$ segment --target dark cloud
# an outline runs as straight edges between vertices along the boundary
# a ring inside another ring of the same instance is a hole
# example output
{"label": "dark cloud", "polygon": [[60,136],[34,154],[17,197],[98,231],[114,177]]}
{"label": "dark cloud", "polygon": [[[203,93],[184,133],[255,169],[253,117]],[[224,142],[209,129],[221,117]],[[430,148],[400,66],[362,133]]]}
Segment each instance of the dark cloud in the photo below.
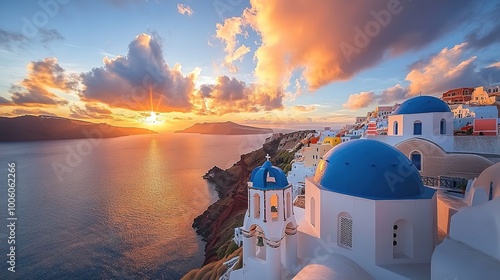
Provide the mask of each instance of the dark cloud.
{"label": "dark cloud", "polygon": [[262,110],[268,111],[283,108],[282,104],[284,95],[284,91],[279,88],[271,88],[255,84],[248,85],[244,82],[236,79],[225,76],[219,76],[214,84],[206,84],[201,86],[197,94],[193,96],[193,101],[196,111],[201,114],[215,114],[219,115],[238,112],[256,112]]}
{"label": "dark cloud", "polygon": [[6,99],[5,98],[0,96],[0,105],[12,105],[12,101],[10,101]]}
{"label": "dark cloud", "polygon": [[[413,1],[409,0],[377,0],[371,1],[359,0],[347,1],[341,0],[321,1],[321,4],[299,0],[286,0],[274,1],[270,6],[266,0],[253,0],[251,8],[246,10],[242,15],[244,26],[251,26],[261,36],[262,42],[255,52],[257,63],[255,74],[260,82],[276,85],[288,84],[294,71],[299,71],[312,90],[332,82],[349,79],[354,75],[381,62],[386,57],[420,49],[428,44],[477,19],[472,16],[479,7],[475,1],[463,0],[444,0],[440,1],[428,0]],[[246,31],[244,27],[239,34],[242,37]]]}
{"label": "dark cloud", "polygon": [[13,32],[8,31],[0,28],[0,46],[9,49],[14,45],[27,43],[29,40],[26,36],[21,33]]}
{"label": "dark cloud", "polygon": [[108,109],[104,107],[98,105],[87,103],[84,109],[74,104],[69,106],[70,112],[70,117],[80,119],[107,119],[111,118],[111,116],[112,112]]}
{"label": "dark cloud", "polygon": [[63,36],[60,32],[55,29],[38,28],[32,37],[28,37],[21,33],[8,31],[0,28],[0,47],[10,50],[17,47],[25,48],[32,44],[39,42],[45,47],[48,48],[50,42],[60,40],[64,40]]}
{"label": "dark cloud", "polygon": [[478,35],[477,31],[468,35],[466,38],[467,42],[469,43],[469,47],[475,49],[481,49],[500,42],[500,24],[498,24],[493,28],[486,34],[482,35]]}
{"label": "dark cloud", "polygon": [[41,115],[56,116],[55,114],[50,112],[39,109],[23,109],[17,108],[19,109],[15,109],[11,112],[15,115]]}
{"label": "dark cloud", "polygon": [[40,28],[39,30],[38,28],[39,35],[39,39],[43,44],[47,44],[49,42],[59,40],[64,40],[64,37],[55,29],[50,29]]}
{"label": "dark cloud", "polygon": [[242,81],[225,76],[219,76],[214,84],[204,84],[195,90],[195,82],[199,73],[199,68],[185,76],[181,71],[181,66],[177,64],[170,68],[164,60],[162,46],[158,37],[154,35],[140,34],[130,44],[127,56],[119,56],[113,59],[105,58],[105,66],[93,69],[89,72],[82,75],[82,82],[85,88],[80,95],[83,101],[100,102],[107,104],[111,107],[116,107],[139,111],[172,112],[191,112],[202,115],[211,114],[219,115],[236,112],[253,112],[261,110],[268,110],[281,109],[284,93],[282,89],[266,87],[253,84],[248,85]]}
{"label": "dark cloud", "polygon": [[482,20],[491,24],[490,28],[485,30],[485,26],[475,29],[465,37],[468,44],[468,48],[477,50],[488,47],[492,45],[500,43],[500,16],[499,18],[500,10],[500,4],[497,4],[495,8],[493,8],[489,14],[484,15],[478,15]]}
{"label": "dark cloud", "polygon": [[129,51],[127,56],[119,56],[113,59],[105,58],[105,67],[93,68],[90,72],[82,74],[82,82],[85,88],[81,93],[81,99],[89,101],[97,101],[107,104],[112,107],[124,108],[138,111],[151,110],[151,102],[155,111],[164,112],[176,111],[181,112],[191,111],[190,97],[194,89],[194,82],[197,75],[196,71],[186,75],[182,74],[180,65],[175,65],[172,69],[165,63],[159,38],[151,35],[140,34],[129,45]]}
{"label": "dark cloud", "polygon": [[467,43],[462,43],[450,48],[445,48],[438,53],[418,61],[410,66],[409,72],[405,78],[409,83],[409,87],[403,87],[398,84],[390,88],[383,90],[380,94],[376,94],[372,91],[368,92],[361,92],[350,95],[347,101],[343,106],[350,109],[355,109],[364,108],[374,104],[387,105],[391,105],[412,96],[419,94],[440,96],[449,89],[464,87],[476,87],[484,85],[492,85],[500,83],[500,62],[493,63],[492,65],[485,67],[478,67],[475,62],[477,57],[465,57],[465,51],[467,48]]}

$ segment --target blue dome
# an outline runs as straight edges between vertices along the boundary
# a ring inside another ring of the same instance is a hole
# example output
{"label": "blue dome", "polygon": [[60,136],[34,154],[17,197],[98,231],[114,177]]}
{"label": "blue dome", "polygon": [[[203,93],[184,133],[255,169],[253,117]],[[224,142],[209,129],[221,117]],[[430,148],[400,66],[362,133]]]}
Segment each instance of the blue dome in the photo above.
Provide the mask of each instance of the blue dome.
{"label": "blue dome", "polygon": [[253,184],[253,188],[264,190],[278,189],[282,189],[286,188],[289,184],[285,174],[280,168],[273,166],[268,159],[263,165],[256,168],[251,172],[250,180]]}
{"label": "blue dome", "polygon": [[431,198],[434,193],[432,189],[424,187],[419,172],[406,156],[392,146],[376,140],[360,139],[346,142],[336,146],[323,157],[318,166],[313,180],[320,185],[322,189],[353,196],[379,200],[413,199],[426,198]]}
{"label": "blue dome", "polygon": [[400,105],[394,112],[393,115],[408,114],[430,113],[435,112],[451,112],[450,108],[446,103],[439,99],[435,97],[429,96],[418,96],[407,100]]}

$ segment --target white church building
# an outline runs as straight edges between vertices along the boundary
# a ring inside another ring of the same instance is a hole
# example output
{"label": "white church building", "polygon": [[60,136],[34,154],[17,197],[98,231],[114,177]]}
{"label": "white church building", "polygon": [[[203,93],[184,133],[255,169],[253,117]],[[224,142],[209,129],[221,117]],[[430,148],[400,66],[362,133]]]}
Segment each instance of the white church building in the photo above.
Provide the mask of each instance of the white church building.
{"label": "white church building", "polygon": [[[483,172],[470,188],[470,195],[482,194],[482,199],[467,198],[481,203],[465,204],[451,217],[447,236],[438,236],[437,190],[423,185],[418,166],[403,153],[389,144],[374,139],[359,139],[337,145],[322,157],[314,175],[305,179],[305,209],[293,205],[291,187],[282,171],[272,165],[268,158],[263,165],[253,170],[248,185],[248,206],[243,227],[243,268],[231,272],[230,279],[497,279],[500,274],[500,176],[500,162]],[[435,140],[444,149],[453,149],[452,129],[452,112],[434,99],[418,98],[409,104],[401,104],[398,115],[389,117],[389,133],[391,139],[400,137],[408,139],[417,132]],[[415,112],[422,104],[426,105],[423,112]],[[479,189],[488,190],[489,198],[485,196]]]}

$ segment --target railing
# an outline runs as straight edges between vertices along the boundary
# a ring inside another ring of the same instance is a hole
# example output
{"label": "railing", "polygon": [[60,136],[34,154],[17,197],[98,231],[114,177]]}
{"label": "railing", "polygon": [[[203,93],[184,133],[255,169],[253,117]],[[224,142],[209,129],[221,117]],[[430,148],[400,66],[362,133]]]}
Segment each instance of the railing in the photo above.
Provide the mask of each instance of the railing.
{"label": "railing", "polygon": [[452,177],[443,176],[433,177],[425,176],[421,176],[423,184],[427,186],[436,187],[441,189],[445,189],[453,191],[456,191],[464,193],[468,182],[468,179],[464,178]]}

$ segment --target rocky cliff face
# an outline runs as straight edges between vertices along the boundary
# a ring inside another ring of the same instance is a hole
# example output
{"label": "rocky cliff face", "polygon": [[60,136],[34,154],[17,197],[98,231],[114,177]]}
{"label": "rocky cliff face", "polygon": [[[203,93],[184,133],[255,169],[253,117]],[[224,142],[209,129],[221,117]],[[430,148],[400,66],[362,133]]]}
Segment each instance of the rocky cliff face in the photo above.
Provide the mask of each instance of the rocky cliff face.
{"label": "rocky cliff face", "polygon": [[205,212],[194,220],[193,226],[206,243],[205,250],[205,258],[204,265],[218,260],[223,258],[231,241],[234,232],[234,228],[242,225],[245,212],[247,208],[247,183],[253,169],[264,163],[266,154],[271,155],[271,162],[275,165],[279,166],[283,164],[287,164],[290,162],[282,162],[285,158],[290,159],[290,154],[287,150],[295,145],[309,133],[314,131],[301,131],[284,135],[270,142],[264,144],[262,148],[247,154],[241,155],[241,159],[229,169],[225,170],[215,167],[208,171],[205,178],[215,183],[217,191],[219,195],[219,200],[209,206]]}

